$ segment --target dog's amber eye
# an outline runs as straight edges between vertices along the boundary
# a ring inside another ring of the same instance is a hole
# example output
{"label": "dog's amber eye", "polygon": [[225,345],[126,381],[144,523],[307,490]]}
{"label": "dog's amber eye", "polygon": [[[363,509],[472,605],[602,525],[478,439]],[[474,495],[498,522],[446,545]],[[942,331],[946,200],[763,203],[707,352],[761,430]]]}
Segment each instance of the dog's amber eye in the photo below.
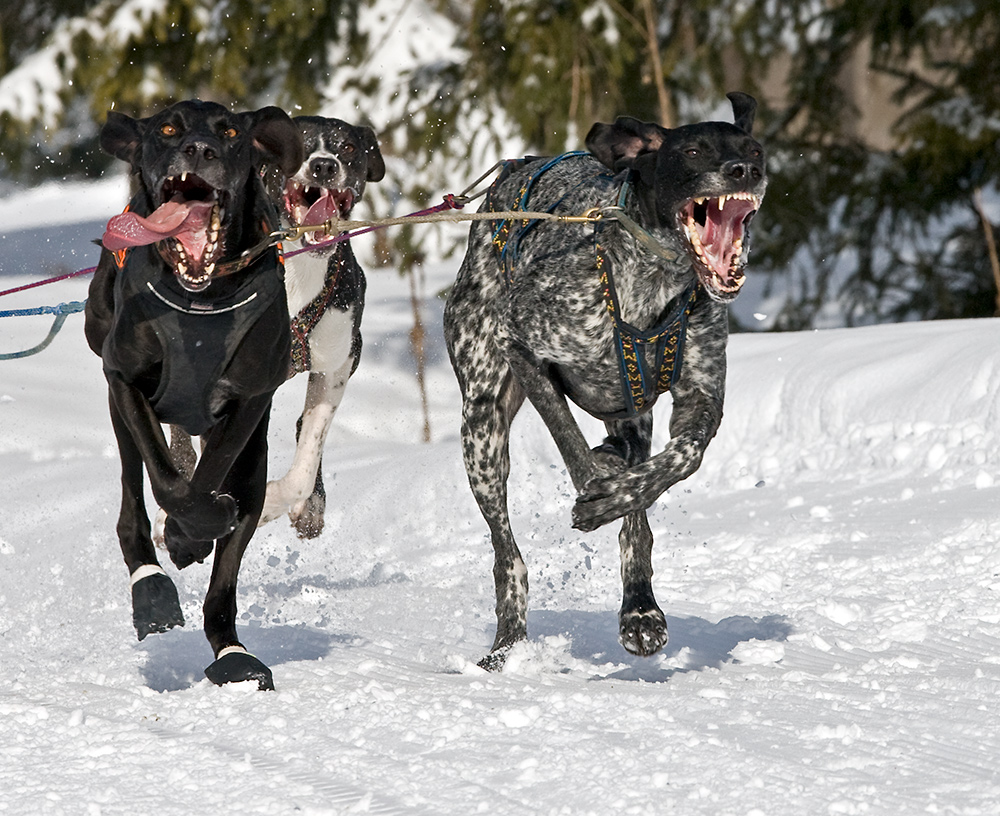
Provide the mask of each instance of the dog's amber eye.
{"label": "dog's amber eye", "polygon": [[160,129],[161,134],[165,136],[173,136],[177,134],[177,128],[170,124],[163,124]]}
{"label": "dog's amber eye", "polygon": [[695,157],[700,154],[698,148],[689,148],[684,151],[686,156],[691,157]]}
{"label": "dog's amber eye", "polygon": [[232,127],[227,128],[224,133],[225,136],[230,139],[235,139],[239,134],[238,130]]}
{"label": "dog's amber eye", "polygon": [[341,147],[344,152],[349,154],[355,152],[356,149],[354,145],[350,143],[346,143]]}

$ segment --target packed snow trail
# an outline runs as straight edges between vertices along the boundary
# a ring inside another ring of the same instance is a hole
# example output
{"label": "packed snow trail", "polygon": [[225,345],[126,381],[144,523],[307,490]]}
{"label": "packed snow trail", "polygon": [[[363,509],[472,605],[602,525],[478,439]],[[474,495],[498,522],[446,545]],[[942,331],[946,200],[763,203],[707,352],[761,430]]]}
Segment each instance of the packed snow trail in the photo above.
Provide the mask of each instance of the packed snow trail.
{"label": "packed snow trail", "polygon": [[[492,550],[465,478],[457,438],[459,399],[440,339],[440,301],[428,302],[432,444],[419,444],[421,417],[408,349],[409,289],[395,273],[371,272],[363,359],[331,431],[325,463],[330,508],[322,537],[303,543],[281,519],[259,530],[244,561],[239,599],[245,643],[273,668],[277,692],[211,685],[201,674],[212,657],[199,625],[210,564],[174,571],[188,626],[135,643],[125,570],[113,531],[118,508],[118,465],[99,360],[88,351],[74,317],[44,354],[0,366],[0,814],[346,813],[509,814],[995,814],[1000,796],[1000,477],[998,320],[962,321],[731,338],[726,416],[700,471],[651,508],[656,590],[672,636],[663,654],[645,660],[628,656],[616,641],[620,585],[616,525],[585,535],[569,528],[573,489],[539,420],[527,407],[515,423],[510,488],[511,517],[529,568],[529,642],[515,649],[502,675],[475,668],[493,638]],[[287,467],[304,384],[299,377],[280,390],[271,427],[272,469]],[[34,318],[0,321],[0,351],[22,346],[39,331]],[[83,299],[86,281],[54,285],[45,302]],[[445,287],[454,269],[431,268],[430,291]],[[665,406],[658,408],[658,447],[666,437]],[[5,309],[39,304],[27,293]],[[583,422],[596,442],[601,427]]]}

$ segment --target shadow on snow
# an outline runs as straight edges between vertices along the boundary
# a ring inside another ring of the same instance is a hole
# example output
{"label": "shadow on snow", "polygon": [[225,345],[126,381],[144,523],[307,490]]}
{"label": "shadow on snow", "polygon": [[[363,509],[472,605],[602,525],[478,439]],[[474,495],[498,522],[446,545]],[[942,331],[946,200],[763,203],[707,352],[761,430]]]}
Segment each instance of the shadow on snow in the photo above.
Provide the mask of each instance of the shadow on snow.
{"label": "shadow on snow", "polygon": [[[147,653],[147,661],[139,670],[147,686],[156,691],[176,691],[189,688],[205,679],[204,670],[212,661],[212,653],[201,629],[189,631],[174,629],[167,633],[153,636],[139,645],[139,649]],[[252,632],[248,638],[247,649],[271,668],[284,663],[318,660],[328,655],[335,644],[355,642],[354,636],[333,634],[299,626],[285,626],[263,627],[255,626],[241,629],[241,638],[249,628]]]}
{"label": "shadow on snow", "polygon": [[660,654],[647,658],[634,656],[626,652],[619,642],[617,616],[614,612],[564,611],[540,610],[529,612],[528,625],[532,638],[563,635],[570,639],[569,651],[573,658],[602,667],[610,663],[623,667],[603,676],[615,679],[651,682],[666,682],[675,674],[717,668],[732,659],[732,651],[738,644],[752,640],[785,642],[794,629],[784,615],[770,615],[759,619],[746,616],[732,616],[715,623],[696,617],[666,617],[670,641]]}

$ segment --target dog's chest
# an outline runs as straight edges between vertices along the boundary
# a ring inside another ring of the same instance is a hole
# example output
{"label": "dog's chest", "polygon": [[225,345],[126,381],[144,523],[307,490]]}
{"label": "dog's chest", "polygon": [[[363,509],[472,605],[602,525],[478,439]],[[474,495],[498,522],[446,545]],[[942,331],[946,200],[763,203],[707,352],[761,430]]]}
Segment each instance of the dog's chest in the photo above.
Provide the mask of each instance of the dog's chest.
{"label": "dog's chest", "polygon": [[326,256],[318,256],[313,253],[303,253],[286,261],[285,283],[290,317],[295,316],[321,292],[325,283],[328,266],[328,260]]}

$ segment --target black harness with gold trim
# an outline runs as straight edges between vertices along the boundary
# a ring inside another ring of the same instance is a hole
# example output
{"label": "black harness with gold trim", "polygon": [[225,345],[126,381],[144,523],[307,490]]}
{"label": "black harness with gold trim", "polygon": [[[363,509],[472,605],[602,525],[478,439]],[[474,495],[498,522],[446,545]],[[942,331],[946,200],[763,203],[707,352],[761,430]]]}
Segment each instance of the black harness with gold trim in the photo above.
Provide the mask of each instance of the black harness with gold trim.
{"label": "black harness with gold trim", "polygon": [[[688,317],[698,297],[700,285],[696,280],[667,306],[663,318],[649,330],[638,329],[622,318],[610,262],[601,243],[604,219],[594,221],[594,245],[596,270],[607,312],[612,322],[625,407],[624,411],[607,419],[622,419],[636,416],[649,408],[661,394],[668,392],[681,374]],[[496,223],[492,240],[508,286],[513,282],[519,243],[539,220],[525,220],[518,229],[512,230],[513,221],[508,219]],[[590,154],[579,151],[563,154],[544,162],[525,179],[519,191],[518,200],[510,209],[527,211],[532,188],[537,179],[561,161]],[[490,189],[487,201],[490,211],[506,209],[495,204],[496,186],[513,171],[537,159],[529,158],[508,160]],[[623,207],[631,186],[630,178],[626,173],[617,198],[617,210]],[[546,210],[551,213],[570,194],[571,189]]]}

